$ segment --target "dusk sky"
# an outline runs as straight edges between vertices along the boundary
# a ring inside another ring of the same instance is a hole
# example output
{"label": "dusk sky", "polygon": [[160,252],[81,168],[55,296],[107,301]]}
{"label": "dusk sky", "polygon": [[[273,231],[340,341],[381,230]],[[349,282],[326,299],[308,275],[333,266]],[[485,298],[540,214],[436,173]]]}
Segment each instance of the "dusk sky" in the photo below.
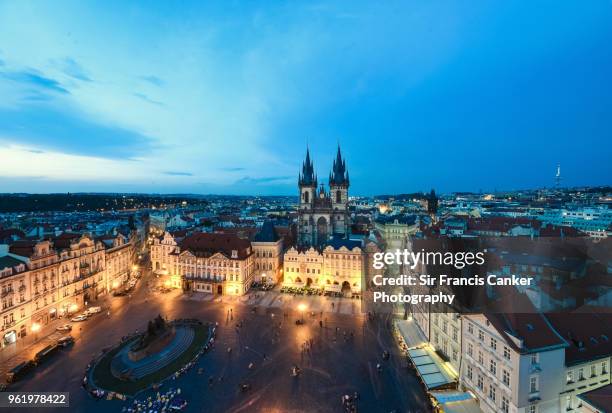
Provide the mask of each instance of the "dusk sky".
{"label": "dusk sky", "polygon": [[329,175],[338,142],[343,148],[351,178],[351,194],[399,193],[435,189],[441,192],[526,188],[552,186],[557,162],[562,164],[563,186],[612,184],[612,1],[428,1],[391,2],[128,2],[0,1],[0,192],[133,192],[245,194],[297,194],[297,177],[308,143],[320,179]]}

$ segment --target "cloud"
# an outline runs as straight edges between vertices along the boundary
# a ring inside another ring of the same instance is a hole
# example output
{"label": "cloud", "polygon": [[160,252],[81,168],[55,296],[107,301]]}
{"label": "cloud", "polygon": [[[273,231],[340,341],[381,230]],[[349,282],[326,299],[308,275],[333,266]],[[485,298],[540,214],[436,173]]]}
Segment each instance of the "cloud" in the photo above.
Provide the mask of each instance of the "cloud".
{"label": "cloud", "polygon": [[61,65],[62,71],[67,75],[75,79],[89,82],[93,80],[87,75],[87,74],[83,67],[77,62],[71,58],[66,58],[62,60]]}
{"label": "cloud", "polygon": [[39,72],[32,69],[21,71],[15,71],[11,72],[7,71],[0,73],[1,76],[8,79],[25,86],[38,88],[38,89],[66,94],[70,93],[67,89],[63,87],[59,81],[43,75]]}
{"label": "cloud", "polygon": [[193,176],[193,173],[188,172],[174,171],[167,171],[163,172],[164,175],[175,176]]}
{"label": "cloud", "polygon": [[15,109],[0,109],[0,141],[34,147],[41,150],[51,150],[62,153],[92,156],[113,159],[133,159],[145,153],[149,153],[152,148],[152,139],[137,132],[112,125],[98,123],[90,120],[82,113],[73,111],[67,112],[43,106],[31,106]]}
{"label": "cloud", "polygon": [[165,83],[163,80],[158,77],[150,75],[151,76],[142,76],[139,78],[149,83],[159,87],[163,86]]}
{"label": "cloud", "polygon": [[134,97],[135,96],[147,102],[160,106],[164,106],[164,104],[162,102],[154,100],[145,95],[141,93],[134,93]]}
{"label": "cloud", "polygon": [[236,181],[236,184],[261,184],[280,183],[284,183],[295,177],[287,176],[277,176],[263,177],[255,178],[246,176]]}

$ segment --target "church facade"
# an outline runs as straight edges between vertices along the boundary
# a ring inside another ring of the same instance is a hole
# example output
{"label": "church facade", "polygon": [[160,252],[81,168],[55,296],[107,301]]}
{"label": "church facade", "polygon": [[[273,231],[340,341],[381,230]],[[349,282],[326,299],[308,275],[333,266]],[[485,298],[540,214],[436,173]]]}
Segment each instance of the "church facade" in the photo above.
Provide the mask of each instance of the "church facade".
{"label": "church facade", "polygon": [[341,293],[348,296],[361,294],[362,280],[364,272],[364,265],[362,241],[350,239],[350,221],[348,191],[350,183],[348,171],[339,147],[329,175],[329,187],[319,183],[310,154],[308,149],[298,180],[300,199],[298,207],[298,229],[297,246],[289,248],[284,254],[283,267],[283,285],[287,287],[310,288],[328,292]]}
{"label": "church facade", "polygon": [[339,146],[329,177],[329,192],[322,183],[318,186],[318,179],[308,150],[299,176],[298,183],[300,194],[300,200],[298,210],[298,245],[302,247],[321,247],[333,237],[338,238],[347,238],[350,230],[350,221],[348,201],[349,175],[345,161],[342,156]]}

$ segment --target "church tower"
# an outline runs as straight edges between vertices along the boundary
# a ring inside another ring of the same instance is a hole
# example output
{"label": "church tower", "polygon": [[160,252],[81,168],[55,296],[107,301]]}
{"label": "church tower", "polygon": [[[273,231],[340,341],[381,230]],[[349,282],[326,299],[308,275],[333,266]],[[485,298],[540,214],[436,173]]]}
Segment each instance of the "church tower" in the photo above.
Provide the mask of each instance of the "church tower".
{"label": "church tower", "polygon": [[332,230],[335,235],[347,236],[349,233],[349,220],[348,199],[349,175],[345,161],[342,157],[340,146],[338,145],[337,154],[329,178],[330,195],[331,199],[333,212],[331,217],[332,223]]}
{"label": "church tower", "polygon": [[300,192],[299,212],[298,233],[298,241],[300,245],[309,245],[312,243],[313,231],[312,214],[317,193],[317,178],[315,173],[313,163],[310,157],[309,149],[307,148],[306,158],[302,166],[302,170],[299,175],[298,184]]}

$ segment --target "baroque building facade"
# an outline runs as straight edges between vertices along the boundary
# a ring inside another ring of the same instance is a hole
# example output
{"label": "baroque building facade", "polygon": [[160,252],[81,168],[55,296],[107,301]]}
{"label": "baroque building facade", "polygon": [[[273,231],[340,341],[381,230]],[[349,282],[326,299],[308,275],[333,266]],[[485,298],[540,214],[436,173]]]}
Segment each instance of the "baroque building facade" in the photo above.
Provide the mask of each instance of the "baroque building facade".
{"label": "baroque building facade", "polygon": [[[109,282],[116,280],[115,275],[129,273],[132,263],[132,244],[122,237],[107,246],[103,240],[93,238],[87,234],[70,233],[66,232],[52,238],[40,240],[18,240],[11,243],[0,245],[0,291],[2,307],[0,313],[0,348],[9,345],[28,335],[35,334],[47,325],[62,317],[67,317],[87,307],[101,295],[107,293]],[[107,264],[114,260],[113,271],[109,274]],[[120,257],[116,261],[113,256]]]}
{"label": "baroque building facade", "polygon": [[154,270],[164,276],[166,288],[182,288],[186,291],[209,293],[216,295],[244,295],[256,280],[274,282],[279,265],[278,258],[282,243],[280,239],[270,240],[263,238],[253,244],[247,239],[240,238],[234,234],[195,232],[181,239],[176,238],[166,231],[163,236],[154,240],[151,249],[151,259]]}

